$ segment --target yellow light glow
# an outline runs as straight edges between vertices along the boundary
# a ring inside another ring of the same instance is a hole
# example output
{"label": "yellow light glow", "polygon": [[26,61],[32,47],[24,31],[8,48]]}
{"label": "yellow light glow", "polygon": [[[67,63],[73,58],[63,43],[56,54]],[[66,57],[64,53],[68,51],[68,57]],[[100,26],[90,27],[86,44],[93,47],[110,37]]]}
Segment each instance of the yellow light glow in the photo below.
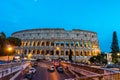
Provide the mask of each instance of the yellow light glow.
{"label": "yellow light glow", "polygon": [[8,50],[11,51],[12,49],[13,48],[9,47]]}
{"label": "yellow light glow", "polygon": [[58,47],[56,47],[56,50],[60,50],[60,48]]}
{"label": "yellow light glow", "polygon": [[31,58],[32,54],[28,54],[28,58]]}
{"label": "yellow light glow", "polygon": [[120,56],[120,53],[117,53],[118,56]]}

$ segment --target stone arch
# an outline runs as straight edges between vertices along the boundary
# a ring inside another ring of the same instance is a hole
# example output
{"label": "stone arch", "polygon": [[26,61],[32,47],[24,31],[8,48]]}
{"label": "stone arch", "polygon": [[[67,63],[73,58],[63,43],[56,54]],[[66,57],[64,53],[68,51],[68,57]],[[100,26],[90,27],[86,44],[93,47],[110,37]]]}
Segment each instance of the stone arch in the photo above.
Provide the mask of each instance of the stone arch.
{"label": "stone arch", "polygon": [[61,42],[61,46],[64,47],[64,42]]}
{"label": "stone arch", "polygon": [[45,42],[43,40],[41,43],[41,46],[45,46]]}
{"label": "stone arch", "polygon": [[66,51],[66,56],[69,56],[69,51]]}
{"label": "stone arch", "polygon": [[50,55],[54,55],[54,50],[51,50],[50,53]]}
{"label": "stone arch", "polygon": [[46,46],[49,46],[50,42],[48,41],[46,41]]}
{"label": "stone arch", "polygon": [[79,51],[75,51],[77,57],[78,55],[79,57]]}
{"label": "stone arch", "polygon": [[80,47],[83,47],[83,41],[78,42],[80,43]]}
{"label": "stone arch", "polygon": [[62,50],[61,53],[62,56],[64,56],[64,50]]}
{"label": "stone arch", "polygon": [[34,49],[32,53],[35,54],[35,50]]}
{"label": "stone arch", "polygon": [[79,46],[79,42],[77,40],[75,43],[76,48],[77,47]]}
{"label": "stone arch", "polygon": [[31,50],[28,50],[28,54],[32,53],[31,52]]}
{"label": "stone arch", "polygon": [[87,52],[85,50],[84,52],[84,56],[87,56]]}
{"label": "stone arch", "polygon": [[35,46],[35,42],[33,40],[31,46]]}
{"label": "stone arch", "polygon": [[40,51],[38,50],[35,51],[37,52],[35,53],[40,54]]}
{"label": "stone arch", "polygon": [[59,55],[59,50],[56,50],[56,55]]}
{"label": "stone arch", "polygon": [[41,55],[44,55],[44,50],[41,50]]}
{"label": "stone arch", "polygon": [[80,51],[80,55],[83,56],[82,53],[82,51]]}
{"label": "stone arch", "polygon": [[67,42],[65,43],[68,48],[69,46],[69,42]]}
{"label": "stone arch", "polygon": [[20,42],[22,43],[22,46],[24,46],[24,41]]}
{"label": "stone arch", "polygon": [[30,46],[30,42],[29,40],[27,46]]}
{"label": "stone arch", "polygon": [[38,42],[40,41],[36,41],[35,44],[35,46],[38,46]]}
{"label": "stone arch", "polygon": [[27,50],[25,48],[24,53],[25,54],[27,54]]}
{"label": "stone arch", "polygon": [[48,55],[49,54],[49,50],[46,50],[46,54],[44,55]]}

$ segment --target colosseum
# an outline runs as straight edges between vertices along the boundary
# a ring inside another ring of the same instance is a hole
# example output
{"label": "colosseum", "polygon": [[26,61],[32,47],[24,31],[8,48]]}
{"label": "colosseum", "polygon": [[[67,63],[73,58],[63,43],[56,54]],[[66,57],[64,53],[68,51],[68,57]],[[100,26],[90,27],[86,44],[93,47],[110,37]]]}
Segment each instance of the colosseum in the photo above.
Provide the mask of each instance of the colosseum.
{"label": "colosseum", "polygon": [[67,60],[69,59],[70,49],[72,52],[72,59],[75,61],[81,61],[89,59],[92,55],[93,56],[100,54],[100,50],[97,37],[97,33],[89,31],[76,29],[70,30],[65,30],[61,28],[42,28],[38,29],[32,29],[19,31],[12,34],[12,37],[14,37],[18,38],[22,40],[22,43],[20,47],[16,47],[15,50],[16,53],[19,54],[24,54],[24,56],[26,56],[30,58],[38,59],[57,59],[61,58]]}

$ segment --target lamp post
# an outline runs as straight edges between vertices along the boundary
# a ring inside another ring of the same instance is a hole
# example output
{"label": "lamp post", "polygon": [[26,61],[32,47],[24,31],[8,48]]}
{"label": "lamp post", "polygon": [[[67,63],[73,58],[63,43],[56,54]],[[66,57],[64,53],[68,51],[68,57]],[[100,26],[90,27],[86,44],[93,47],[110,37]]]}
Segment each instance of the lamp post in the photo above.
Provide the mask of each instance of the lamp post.
{"label": "lamp post", "polygon": [[[12,48],[9,44],[8,46],[8,52],[10,53],[12,50]],[[8,63],[9,61],[9,53],[8,55]]]}

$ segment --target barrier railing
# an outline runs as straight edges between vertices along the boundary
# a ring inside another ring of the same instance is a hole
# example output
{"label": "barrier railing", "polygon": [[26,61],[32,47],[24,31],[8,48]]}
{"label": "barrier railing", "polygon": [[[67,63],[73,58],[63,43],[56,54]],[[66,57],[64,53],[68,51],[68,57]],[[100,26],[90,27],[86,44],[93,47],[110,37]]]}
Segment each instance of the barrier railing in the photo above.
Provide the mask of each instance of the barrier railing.
{"label": "barrier railing", "polygon": [[1,66],[5,66],[1,68],[0,71],[0,78],[2,78],[11,74],[22,69],[22,66],[21,65],[25,63],[18,63],[14,64],[10,64],[4,65]]}

